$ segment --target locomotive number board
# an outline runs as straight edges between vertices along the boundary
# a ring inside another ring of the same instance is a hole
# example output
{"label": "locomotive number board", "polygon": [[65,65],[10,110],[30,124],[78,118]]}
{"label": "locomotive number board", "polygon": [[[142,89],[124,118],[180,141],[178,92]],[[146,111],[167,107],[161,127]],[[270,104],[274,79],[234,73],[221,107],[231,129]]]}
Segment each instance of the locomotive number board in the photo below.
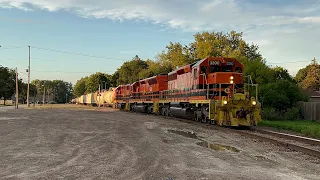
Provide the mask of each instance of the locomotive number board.
{"label": "locomotive number board", "polygon": [[[209,61],[209,65],[220,65],[220,61]],[[230,66],[234,66],[234,62],[233,61],[229,61],[225,63],[227,64],[226,65]]]}

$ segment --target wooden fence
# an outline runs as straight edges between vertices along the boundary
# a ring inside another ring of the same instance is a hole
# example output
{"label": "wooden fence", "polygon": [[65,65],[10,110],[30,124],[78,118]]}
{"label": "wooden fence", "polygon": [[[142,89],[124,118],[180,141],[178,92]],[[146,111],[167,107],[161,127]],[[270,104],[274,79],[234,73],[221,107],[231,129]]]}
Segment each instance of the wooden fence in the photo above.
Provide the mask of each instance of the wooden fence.
{"label": "wooden fence", "polygon": [[302,114],[302,117],[306,120],[316,120],[320,121],[320,102],[299,102],[298,104],[298,108],[299,108]]}

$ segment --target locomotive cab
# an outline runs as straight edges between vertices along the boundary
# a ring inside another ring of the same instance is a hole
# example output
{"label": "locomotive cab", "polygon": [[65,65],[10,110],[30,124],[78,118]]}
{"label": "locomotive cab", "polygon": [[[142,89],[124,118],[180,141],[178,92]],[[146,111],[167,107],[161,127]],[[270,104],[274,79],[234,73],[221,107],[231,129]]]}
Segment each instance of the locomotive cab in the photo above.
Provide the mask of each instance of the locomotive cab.
{"label": "locomotive cab", "polygon": [[199,62],[193,66],[193,70],[194,78],[195,79],[194,84],[197,84],[198,89],[207,90],[207,99],[213,99],[218,100],[222,96],[226,96],[230,98],[236,93],[244,93],[244,86],[242,70],[243,72],[243,66],[239,62],[234,59],[230,58],[208,58]]}
{"label": "locomotive cab", "polygon": [[[260,105],[257,101],[257,97],[253,97],[250,98],[248,88],[245,91],[245,85],[249,85],[244,82],[245,77],[243,75],[243,67],[241,63],[235,59],[231,58],[225,58],[209,57],[193,65],[194,83],[197,83],[198,89],[202,89],[206,94],[205,99],[209,100],[213,100],[213,104],[210,105],[205,116],[214,120],[218,125],[237,126],[249,126],[256,125],[260,120]],[[256,96],[257,96],[257,85],[256,87]]]}

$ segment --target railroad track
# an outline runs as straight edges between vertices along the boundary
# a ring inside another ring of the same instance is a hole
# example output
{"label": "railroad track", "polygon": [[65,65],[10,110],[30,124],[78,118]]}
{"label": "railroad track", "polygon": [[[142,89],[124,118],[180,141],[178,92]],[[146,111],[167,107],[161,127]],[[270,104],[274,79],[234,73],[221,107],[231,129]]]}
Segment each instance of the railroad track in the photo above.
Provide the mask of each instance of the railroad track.
{"label": "railroad track", "polygon": [[236,132],[253,138],[280,145],[288,148],[295,151],[299,151],[314,157],[316,157],[320,158],[320,140],[299,136],[289,134],[281,133],[273,131],[265,130],[258,128],[252,128],[252,130],[250,131],[237,130]]}
{"label": "railroad track", "polygon": [[[252,138],[257,139],[275,144],[288,148],[292,150],[301,152],[307,154],[311,156],[320,158],[320,140],[299,136],[288,134],[257,128],[252,128],[249,130],[240,130],[222,127],[210,124],[211,127],[208,127],[209,124],[201,123],[190,120],[175,117],[176,120],[185,122],[193,124],[198,124],[211,129],[212,126],[214,126],[216,130],[229,131],[251,137]],[[167,119],[172,119],[172,117],[163,117]]]}
{"label": "railroad track", "polygon": [[[302,152],[311,156],[320,158],[320,140],[299,136],[288,134],[276,132],[275,131],[265,130],[258,128],[252,128],[249,130],[241,130],[222,127],[215,125],[203,123],[198,122],[182,118],[173,117],[159,116],[168,119],[174,119],[183,122],[191,124],[195,124],[199,125],[203,127],[212,129],[213,126],[215,130],[221,130],[225,132],[227,131],[231,131],[235,133],[241,134],[252,138],[257,139],[279,145],[283,146],[292,150]],[[150,115],[148,114],[143,114],[146,115]],[[129,113],[133,113],[135,112],[131,112]]]}

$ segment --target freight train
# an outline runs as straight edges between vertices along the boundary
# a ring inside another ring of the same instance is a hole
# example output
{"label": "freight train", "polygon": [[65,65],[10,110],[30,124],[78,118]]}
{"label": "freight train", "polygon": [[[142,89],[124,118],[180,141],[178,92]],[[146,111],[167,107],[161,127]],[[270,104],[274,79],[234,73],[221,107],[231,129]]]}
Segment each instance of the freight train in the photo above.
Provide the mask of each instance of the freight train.
{"label": "freight train", "polygon": [[[73,100],[73,103],[97,106],[111,106],[122,110],[152,114],[190,119],[205,123],[216,124],[220,126],[248,126],[246,127],[256,126],[261,120],[261,105],[258,101],[258,85],[246,81],[246,78],[243,73],[244,69],[242,64],[238,60],[233,58],[215,57],[208,57],[177,69],[167,74],[162,74],[137,81],[131,84],[124,84],[114,88],[110,88],[108,91],[91,93],[80,97]],[[255,93],[255,97],[249,95]]]}

